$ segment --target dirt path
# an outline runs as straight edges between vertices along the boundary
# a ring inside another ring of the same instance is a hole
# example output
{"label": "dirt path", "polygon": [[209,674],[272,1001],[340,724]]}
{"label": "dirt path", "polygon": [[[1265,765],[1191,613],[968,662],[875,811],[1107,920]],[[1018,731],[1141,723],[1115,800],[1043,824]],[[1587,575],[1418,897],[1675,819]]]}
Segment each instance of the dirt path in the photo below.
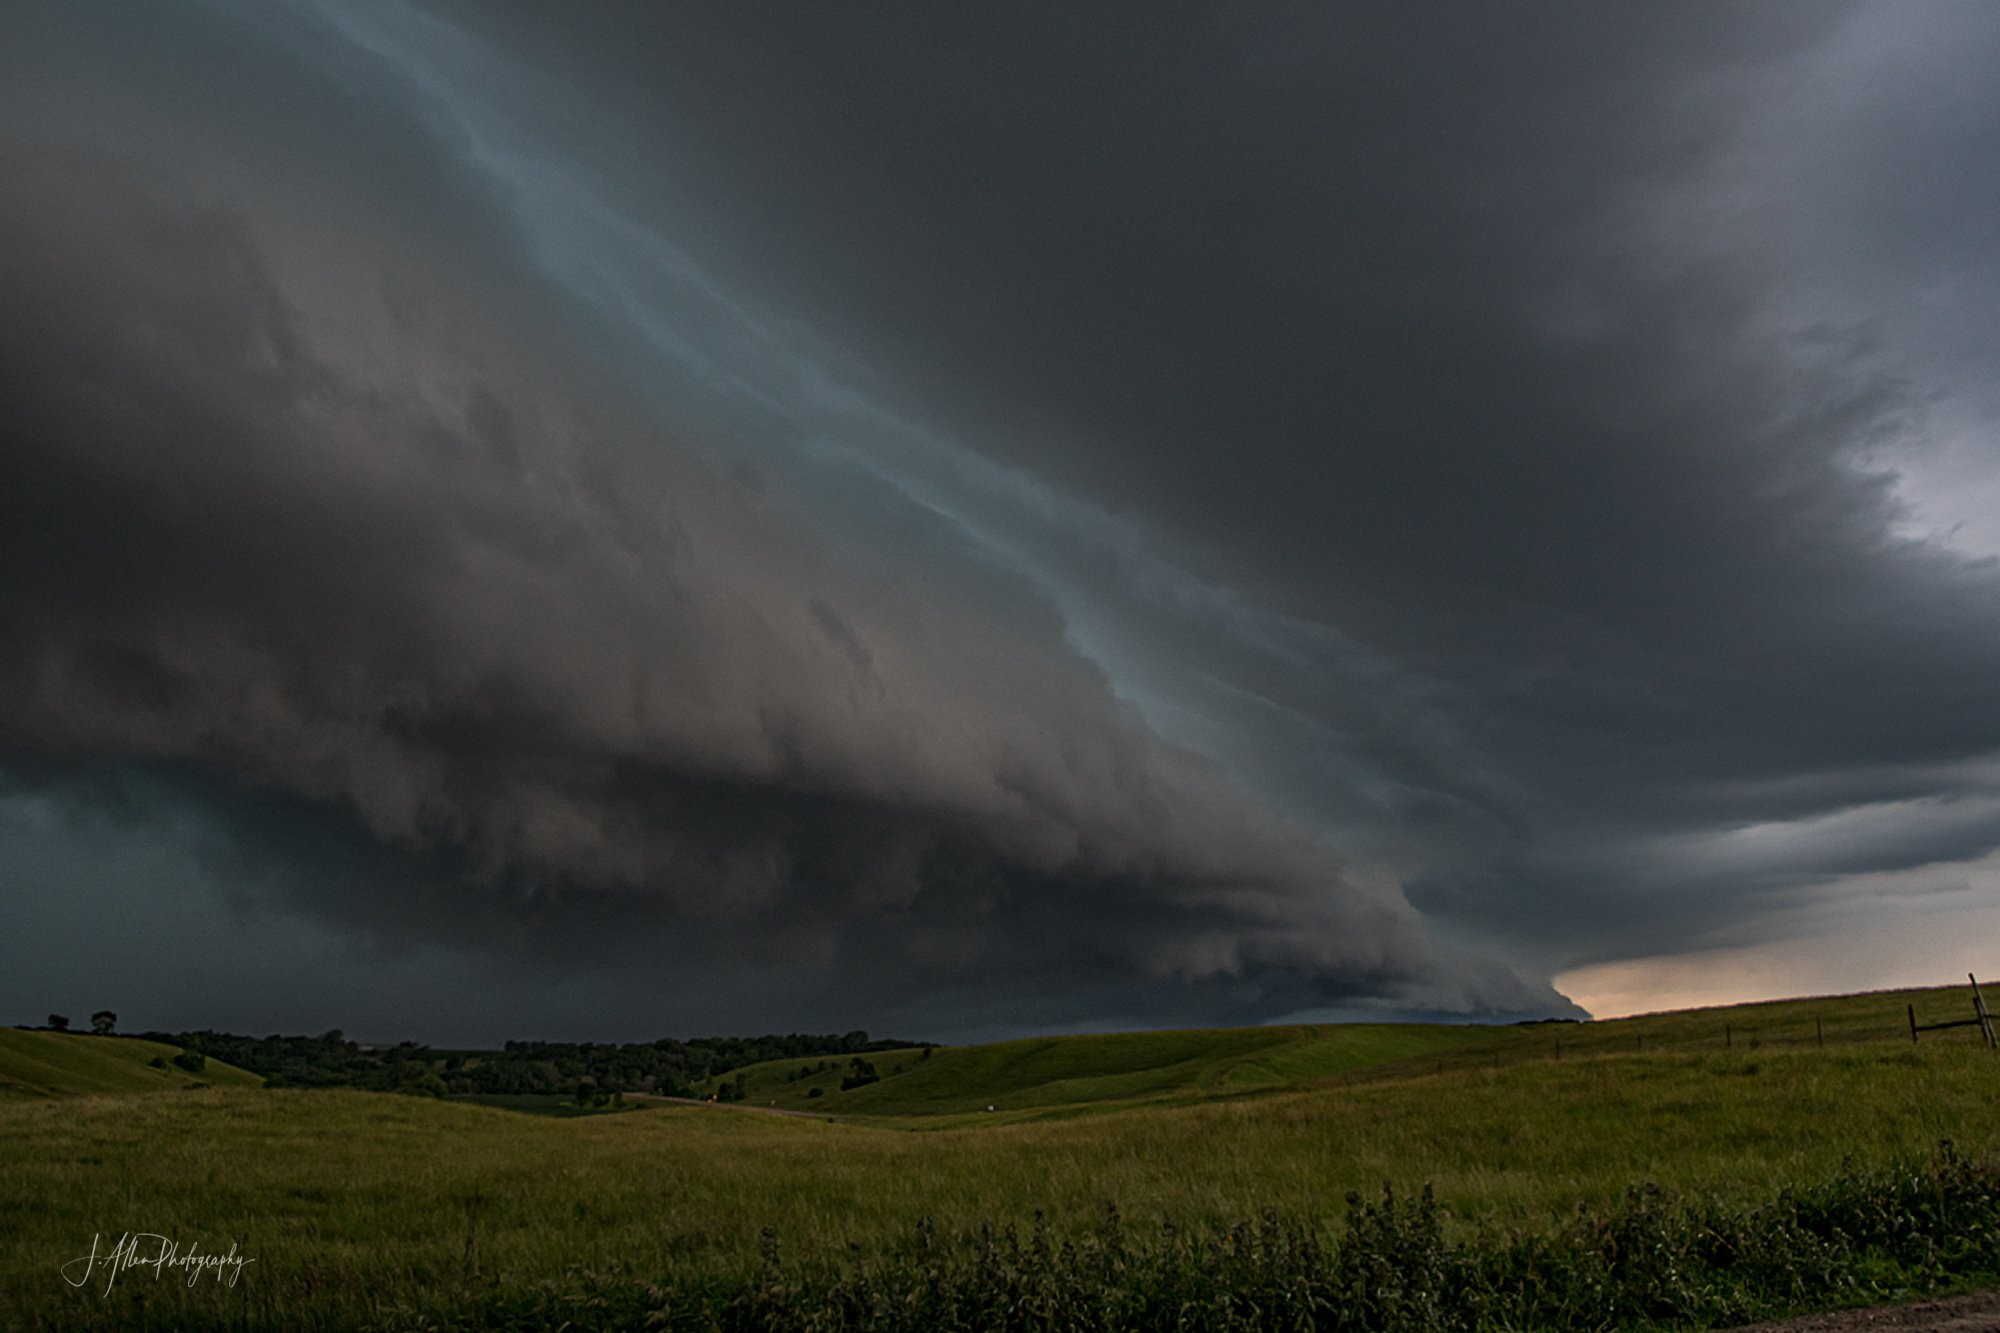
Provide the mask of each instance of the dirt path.
{"label": "dirt path", "polygon": [[1958,1297],[1806,1316],[1791,1320],[1747,1326],[1729,1333],[1856,1333],[1861,1330],[1881,1331],[1898,1330],[1927,1333],[2000,1333],[2000,1291],[1986,1291]]}

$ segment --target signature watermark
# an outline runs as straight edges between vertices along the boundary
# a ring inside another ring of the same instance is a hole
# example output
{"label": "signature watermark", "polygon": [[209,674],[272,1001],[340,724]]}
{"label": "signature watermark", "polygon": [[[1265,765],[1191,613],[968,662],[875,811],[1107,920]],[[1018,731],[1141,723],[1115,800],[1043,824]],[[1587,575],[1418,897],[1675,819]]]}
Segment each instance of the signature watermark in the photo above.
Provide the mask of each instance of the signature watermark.
{"label": "signature watermark", "polygon": [[193,1287],[205,1276],[213,1276],[218,1284],[234,1288],[245,1266],[257,1261],[239,1254],[234,1240],[226,1253],[206,1253],[196,1243],[181,1244],[159,1234],[126,1232],[107,1250],[101,1234],[93,1234],[90,1252],[61,1266],[61,1277],[73,1287],[83,1287],[96,1274],[101,1274],[104,1293],[107,1297],[121,1274],[128,1269],[152,1268],[156,1281],[171,1272],[176,1276],[184,1274],[187,1286]]}

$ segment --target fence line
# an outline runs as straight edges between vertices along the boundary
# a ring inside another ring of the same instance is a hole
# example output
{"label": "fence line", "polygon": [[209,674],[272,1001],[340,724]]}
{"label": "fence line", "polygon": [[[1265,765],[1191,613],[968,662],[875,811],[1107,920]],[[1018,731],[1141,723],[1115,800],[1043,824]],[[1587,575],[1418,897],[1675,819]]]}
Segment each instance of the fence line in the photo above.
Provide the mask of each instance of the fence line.
{"label": "fence line", "polygon": [[[1652,1032],[1592,1032],[1596,1024],[1551,1023],[1550,1042],[1510,1041],[1497,1050],[1478,1044],[1462,1051],[1438,1053],[1344,1072],[1337,1079],[1342,1086],[1356,1086],[1431,1074],[1460,1073],[1483,1069],[1493,1072],[1543,1062],[1657,1053],[1674,1054],[1714,1049],[1714,1030],[1688,1027]],[[1745,1031],[1747,1050],[1826,1049],[1892,1041],[1899,1036],[1890,1007],[1873,1013],[1863,1030],[1851,1017],[1836,1014],[1833,1033],[1828,1034],[1825,1014],[1795,1012],[1780,1025],[1749,1019]],[[1919,1033],[1977,1026],[1983,1046],[2000,1052],[1993,1015],[1988,1010],[1975,975],[1968,973],[1974,1017],[1926,1024],[1917,1022],[1914,1003],[1906,1003],[1906,1023],[1914,1043]],[[1735,1018],[1722,1024],[1722,1048],[1735,1053]],[[1857,997],[1827,997],[1835,1001]]]}
{"label": "fence line", "polygon": [[1991,1019],[1983,1000],[1975,975],[1968,973],[1968,979],[1971,984],[1974,1018],[1918,1025],[1913,1002],[1907,1005],[1910,1035],[1913,1045],[1917,1043],[1919,1032],[1971,1026],[1979,1027],[1984,1041],[1989,1049],[2000,1049]]}

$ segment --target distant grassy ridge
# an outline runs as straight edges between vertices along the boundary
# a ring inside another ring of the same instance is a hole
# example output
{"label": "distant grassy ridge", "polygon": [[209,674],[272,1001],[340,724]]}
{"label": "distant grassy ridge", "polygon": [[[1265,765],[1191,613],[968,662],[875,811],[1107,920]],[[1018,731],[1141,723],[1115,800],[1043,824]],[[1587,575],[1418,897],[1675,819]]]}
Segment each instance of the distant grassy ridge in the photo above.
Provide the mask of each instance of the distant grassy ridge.
{"label": "distant grassy ridge", "polygon": [[[1038,1038],[972,1047],[897,1050],[866,1055],[880,1081],[842,1091],[840,1085],[853,1069],[849,1057],[828,1056],[760,1063],[706,1082],[698,1094],[711,1094],[741,1074],[745,1104],[842,1116],[946,1118],[993,1113],[1006,1120],[1106,1111],[1129,1105],[1184,1103],[1553,1061],[1682,1053],[1752,1057],[1754,1053],[1874,1043],[1909,1044],[1907,1005],[1916,1005],[1919,1023],[1971,1018],[1970,987],[1962,985],[1668,1012],[1607,1021],[1508,1025],[1386,1024],[1307,1025]],[[1921,1034],[1924,1047],[1979,1044],[1976,1028]]]}
{"label": "distant grassy ridge", "polygon": [[458,1104],[479,1106],[547,1117],[562,1118],[620,1113],[643,1108],[646,1103],[638,1100],[628,1103],[597,1103],[580,1106],[574,1098],[555,1094],[476,1094],[447,1094],[443,1100]]}
{"label": "distant grassy ridge", "polygon": [[[174,1091],[196,1081],[217,1087],[256,1088],[263,1082],[257,1076],[215,1060],[207,1060],[201,1072],[192,1073],[171,1064],[180,1048],[134,1038],[0,1028],[0,1099],[37,1099],[83,1095]],[[157,1058],[167,1063],[163,1069],[150,1064]]]}
{"label": "distant grassy ridge", "polygon": [[[1960,985],[1778,1000],[1704,1009],[1669,1011],[1610,1020],[1518,1024],[1478,1029],[1481,1038],[1457,1048],[1353,1071],[1342,1081],[1393,1080],[1433,1073],[1512,1066],[1541,1061],[1676,1054],[1699,1055],[1719,1054],[1755,1060],[1756,1054],[1880,1044],[1910,1048],[1908,1006],[1914,1006],[1919,1024],[1973,1018],[1970,985]],[[1976,1027],[1921,1033],[1919,1048],[1976,1047],[1984,1043]],[[1984,988],[1991,1006],[2000,988]]]}
{"label": "distant grassy ridge", "polygon": [[[1487,1030],[1459,1025],[1361,1024],[1295,1026],[1048,1037],[970,1047],[878,1053],[868,1057],[881,1081],[842,1091],[839,1086],[853,1066],[848,1058],[766,1062],[741,1071],[747,1104],[875,1117],[927,1117],[985,1114],[989,1106],[1008,1118],[1149,1103],[1184,1103],[1308,1085],[1347,1072],[1444,1052],[1490,1039]],[[702,1091],[713,1091],[728,1078],[711,1081]]]}

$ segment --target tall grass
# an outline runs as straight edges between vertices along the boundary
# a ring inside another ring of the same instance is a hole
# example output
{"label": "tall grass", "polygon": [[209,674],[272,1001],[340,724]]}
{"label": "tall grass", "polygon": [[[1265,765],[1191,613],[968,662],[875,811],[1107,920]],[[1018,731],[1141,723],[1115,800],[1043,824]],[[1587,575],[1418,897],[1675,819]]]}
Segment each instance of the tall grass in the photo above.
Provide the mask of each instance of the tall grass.
{"label": "tall grass", "polygon": [[1351,1194],[1338,1236],[1273,1209],[1234,1226],[1130,1228],[1114,1205],[1082,1234],[1063,1234],[1042,1219],[947,1233],[924,1217],[891,1250],[789,1259],[774,1228],[761,1233],[756,1268],[721,1275],[674,1269],[647,1276],[604,1266],[522,1284],[481,1280],[470,1268],[427,1289],[361,1300],[344,1309],[226,1309],[146,1294],[114,1314],[110,1305],[61,1311],[46,1322],[178,1329],[336,1326],[390,1330],[662,1329],[704,1333],[932,1333],[939,1331],[1150,1333],[1154,1330],[1404,1330],[1702,1328],[1841,1304],[1860,1304],[2000,1278],[2000,1167],[1968,1161],[1947,1141],[1930,1160],[1873,1171],[1852,1169],[1750,1206],[1675,1199],[1650,1184],[1631,1188],[1610,1207],[1588,1208],[1542,1232],[1452,1236],[1429,1188],[1410,1201],[1385,1186],[1374,1201]]}
{"label": "tall grass", "polygon": [[[448,1316],[504,1326],[514,1302],[603,1300],[623,1311],[651,1288],[719,1319],[767,1287],[802,1311],[820,1299],[873,1309],[844,1282],[900,1291],[917,1217],[954,1257],[939,1273],[976,1268],[982,1227],[1004,1258],[1007,1230],[1075,1256],[1101,1241],[1107,1202],[1117,1202],[1130,1236],[1145,1236],[1158,1291],[1180,1291],[1168,1279],[1248,1219],[1270,1218],[1285,1247],[1325,1258],[1348,1237],[1350,1191],[1374,1200],[1384,1179],[1433,1185],[1424,1224],[1459,1264],[1513,1263],[1530,1275],[1595,1271],[1559,1266],[1579,1241],[1578,1207],[1611,1237],[1649,1217],[1624,1190],[1648,1181],[1685,1203],[1655,1206],[1657,1224],[1684,1238],[1824,1188],[1919,1159],[1944,1137],[1978,1160],[2000,1152],[2000,1060],[1970,1045],[1905,1043],[1545,1059],[1252,1099],[1113,1110],[1085,1118],[1003,1123],[979,1117],[926,1132],[696,1108],[562,1121],[370,1093],[225,1091],[0,1105],[0,1325],[237,1321],[244,1327],[328,1327]],[[109,1298],[61,1286],[59,1265],[125,1230],[154,1232],[256,1257],[236,1289],[179,1289],[132,1278]],[[1972,1271],[1961,1258],[1924,1267],[1905,1255],[1871,1278],[1878,1251],[1859,1241],[1846,1266],[1859,1291],[1942,1282]],[[1927,1233],[1942,1252],[1989,1222],[1970,1204]],[[766,1262],[767,1228],[781,1250],[776,1270]]]}
{"label": "tall grass", "polygon": [[[475,1294],[447,1319],[464,1328],[592,1327],[823,1333],[929,1333],[933,1330],[1066,1330],[1136,1333],[1141,1330],[1423,1330],[1708,1327],[1837,1303],[1860,1303],[2000,1275],[2000,1168],[1968,1162],[1947,1142],[1930,1162],[1871,1172],[1850,1170],[1752,1207],[1674,1201],[1652,1186],[1634,1187],[1610,1208],[1584,1210],[1548,1232],[1452,1239],[1428,1187],[1415,1201],[1399,1200],[1387,1185],[1375,1202],[1350,1195],[1343,1233],[1333,1239],[1272,1209],[1253,1221],[1190,1231],[1168,1225],[1134,1235],[1114,1207],[1081,1238],[1059,1237],[1038,1219],[1026,1232],[1012,1225],[946,1237],[925,1220],[894,1253],[859,1261],[787,1265],[774,1232],[766,1234],[760,1273],[728,1283],[642,1283],[582,1273],[531,1292]],[[430,1327],[431,1319],[413,1309],[383,1310],[382,1327]]]}

